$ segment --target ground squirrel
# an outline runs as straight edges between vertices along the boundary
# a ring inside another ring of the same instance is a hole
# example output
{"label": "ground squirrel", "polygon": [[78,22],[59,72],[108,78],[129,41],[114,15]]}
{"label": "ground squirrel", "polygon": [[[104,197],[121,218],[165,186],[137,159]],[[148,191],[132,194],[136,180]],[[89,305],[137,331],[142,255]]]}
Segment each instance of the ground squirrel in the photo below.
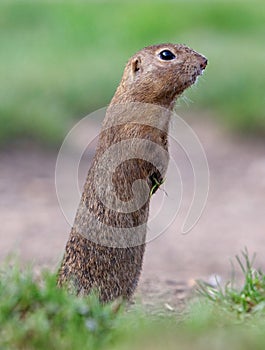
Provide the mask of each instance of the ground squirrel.
{"label": "ground squirrel", "polygon": [[[106,113],[92,165],[88,173],[80,203],[58,275],[58,286],[71,282],[78,294],[88,294],[93,288],[97,291],[102,302],[107,302],[119,297],[130,299],[137,285],[142,266],[142,262],[145,248],[146,225],[148,218],[150,197],[163,181],[168,164],[168,142],[167,137],[170,113],[178,96],[187,88],[193,84],[206,67],[208,59],[186,46],[170,44],[161,44],[147,47],[139,51],[128,61],[121,81]],[[114,164],[113,158],[120,159],[128,151],[135,155],[120,162],[110,176],[107,172]],[[113,145],[118,147],[107,160],[101,161]],[[146,160],[141,154],[151,154],[154,162]],[[157,112],[159,106],[164,110],[163,116]],[[134,187],[137,180],[146,180],[139,183],[136,191]],[[161,151],[157,151],[153,145],[158,145]],[[110,186],[114,195],[109,197]]]}

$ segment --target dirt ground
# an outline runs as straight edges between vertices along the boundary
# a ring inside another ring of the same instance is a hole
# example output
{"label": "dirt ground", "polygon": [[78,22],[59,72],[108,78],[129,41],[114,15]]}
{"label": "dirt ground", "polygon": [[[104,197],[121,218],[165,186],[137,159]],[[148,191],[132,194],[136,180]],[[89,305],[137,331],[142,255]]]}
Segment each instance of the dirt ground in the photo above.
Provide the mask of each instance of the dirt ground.
{"label": "dirt ground", "polygon": [[[185,199],[179,215],[167,231],[147,245],[143,270],[136,297],[148,305],[160,302],[167,308],[173,306],[187,295],[187,291],[193,286],[196,279],[202,279],[213,283],[215,274],[223,281],[230,277],[231,269],[230,260],[246,246],[250,253],[257,253],[256,266],[265,269],[265,260],[264,256],[265,242],[265,141],[237,137],[220,127],[213,118],[199,117],[189,117],[188,121],[199,137],[204,147],[208,160],[210,172],[210,187],[208,201],[202,217],[192,231],[185,235],[180,233],[180,227],[188,207],[189,197]],[[13,253],[20,258],[22,262],[30,262],[36,270],[45,267],[56,270],[61,259],[70,228],[60,210],[55,192],[54,175],[57,152],[44,151],[38,146],[29,144],[17,147],[13,146],[0,152],[0,260],[3,261],[8,254]],[[183,166],[181,172],[187,187],[192,187],[193,180],[188,167]]]}

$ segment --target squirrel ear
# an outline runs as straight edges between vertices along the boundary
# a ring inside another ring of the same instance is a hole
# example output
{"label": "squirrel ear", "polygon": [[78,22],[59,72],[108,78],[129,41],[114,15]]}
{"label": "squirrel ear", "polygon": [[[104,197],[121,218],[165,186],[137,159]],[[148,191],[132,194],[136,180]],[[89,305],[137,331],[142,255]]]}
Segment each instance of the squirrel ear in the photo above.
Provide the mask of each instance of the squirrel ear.
{"label": "squirrel ear", "polygon": [[131,66],[132,68],[132,72],[134,75],[138,73],[142,70],[141,61],[140,57],[136,57],[138,58],[133,59]]}

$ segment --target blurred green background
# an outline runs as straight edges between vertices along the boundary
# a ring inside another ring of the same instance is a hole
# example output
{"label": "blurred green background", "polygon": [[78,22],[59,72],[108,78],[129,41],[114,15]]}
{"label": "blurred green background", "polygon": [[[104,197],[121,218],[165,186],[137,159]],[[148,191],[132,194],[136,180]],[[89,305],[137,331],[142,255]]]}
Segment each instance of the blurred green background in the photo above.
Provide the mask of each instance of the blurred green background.
{"label": "blurred green background", "polygon": [[218,116],[237,131],[265,135],[265,76],[264,72],[265,58],[265,7],[262,1],[247,2],[243,1],[229,2],[216,1],[156,2],[92,3],[88,2],[36,2],[0,2],[0,144],[6,144],[18,139],[32,139],[47,145],[58,145],[72,124],[92,111],[108,104],[120,80],[124,66],[128,58],[138,50],[147,45],[164,42],[184,43],[207,56],[210,64],[198,85],[186,94],[194,103],[190,103],[188,107],[182,102],[186,109],[193,111],[198,108]]}

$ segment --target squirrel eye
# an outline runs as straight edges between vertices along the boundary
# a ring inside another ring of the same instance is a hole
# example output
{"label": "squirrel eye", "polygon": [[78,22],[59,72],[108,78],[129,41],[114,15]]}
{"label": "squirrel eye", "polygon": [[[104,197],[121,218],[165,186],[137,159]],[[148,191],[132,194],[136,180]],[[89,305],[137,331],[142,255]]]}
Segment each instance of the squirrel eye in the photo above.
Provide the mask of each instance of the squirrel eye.
{"label": "squirrel eye", "polygon": [[160,59],[165,60],[172,60],[177,57],[169,50],[164,50],[160,52],[159,55]]}

